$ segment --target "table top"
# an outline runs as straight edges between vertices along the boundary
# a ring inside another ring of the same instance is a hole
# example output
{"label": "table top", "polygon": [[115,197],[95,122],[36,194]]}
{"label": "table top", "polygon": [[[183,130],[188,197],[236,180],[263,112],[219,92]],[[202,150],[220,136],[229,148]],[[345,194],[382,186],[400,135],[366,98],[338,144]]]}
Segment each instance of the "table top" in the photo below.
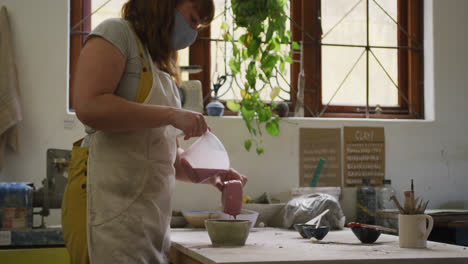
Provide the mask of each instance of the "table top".
{"label": "table top", "polygon": [[410,249],[400,248],[397,236],[382,234],[374,244],[362,244],[348,228],[338,231],[330,231],[322,241],[303,239],[297,231],[273,228],[253,228],[250,233],[245,246],[241,247],[213,247],[205,229],[172,229],[171,235],[172,245],[175,249],[202,263],[210,264],[217,263],[229,264],[242,263],[321,263],[325,262],[329,264],[336,263],[396,263],[400,264],[411,263],[423,263],[427,264],[436,263],[468,263],[468,249],[465,247],[433,242],[428,241],[426,249]]}

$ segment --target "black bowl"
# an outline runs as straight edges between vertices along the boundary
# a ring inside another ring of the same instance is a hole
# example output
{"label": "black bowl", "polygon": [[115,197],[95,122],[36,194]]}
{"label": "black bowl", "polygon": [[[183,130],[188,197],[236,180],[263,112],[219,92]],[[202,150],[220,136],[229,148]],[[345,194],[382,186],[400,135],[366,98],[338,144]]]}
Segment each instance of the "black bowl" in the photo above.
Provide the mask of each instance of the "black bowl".
{"label": "black bowl", "polygon": [[294,224],[294,227],[296,231],[298,231],[303,238],[308,238],[305,232],[304,231],[304,227],[315,227],[315,225],[309,225],[302,223],[300,224]]}
{"label": "black bowl", "polygon": [[351,227],[352,232],[354,233],[359,240],[363,243],[369,243],[367,244],[373,243],[377,240],[381,233],[380,231],[375,229],[364,227],[358,227],[354,226],[356,227]]}
{"label": "black bowl", "polygon": [[307,238],[311,238],[313,237],[317,239],[317,240],[321,240],[327,235],[329,231],[329,227],[327,226],[321,226],[317,227],[314,225],[310,225],[312,226],[304,226],[303,228],[305,235],[306,233]]}

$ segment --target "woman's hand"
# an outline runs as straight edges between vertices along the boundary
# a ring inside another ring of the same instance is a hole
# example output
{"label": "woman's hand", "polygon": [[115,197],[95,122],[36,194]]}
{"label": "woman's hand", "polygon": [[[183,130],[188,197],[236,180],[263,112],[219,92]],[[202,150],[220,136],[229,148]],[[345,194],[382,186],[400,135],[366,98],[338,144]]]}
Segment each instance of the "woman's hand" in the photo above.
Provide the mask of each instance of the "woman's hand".
{"label": "woman's hand", "polygon": [[182,109],[176,109],[170,121],[171,125],[178,129],[182,130],[185,136],[184,139],[186,140],[192,137],[197,137],[201,136],[208,130],[208,126],[204,117],[202,114]]}
{"label": "woman's hand", "polygon": [[242,183],[244,187],[247,182],[247,178],[243,175],[240,174],[235,170],[231,168],[227,172],[223,173],[221,173],[210,179],[211,180],[211,184],[218,188],[221,192],[223,190],[224,184],[225,181],[236,180],[240,180]]}

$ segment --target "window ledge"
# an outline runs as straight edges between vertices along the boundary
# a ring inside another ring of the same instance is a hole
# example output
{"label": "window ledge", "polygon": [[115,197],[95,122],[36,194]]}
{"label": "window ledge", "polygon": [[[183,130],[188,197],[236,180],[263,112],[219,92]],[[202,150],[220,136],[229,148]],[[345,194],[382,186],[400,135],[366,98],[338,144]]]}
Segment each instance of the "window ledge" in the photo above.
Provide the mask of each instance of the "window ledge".
{"label": "window ledge", "polygon": [[[305,122],[327,122],[331,123],[335,122],[356,123],[361,123],[365,122],[370,123],[393,123],[416,124],[430,124],[435,123],[435,119],[388,119],[366,118],[338,118],[316,117],[287,117],[283,118],[280,118],[286,121],[298,121],[302,123]],[[242,120],[242,116],[220,116],[222,117],[215,116],[211,116],[205,115],[206,120]]]}

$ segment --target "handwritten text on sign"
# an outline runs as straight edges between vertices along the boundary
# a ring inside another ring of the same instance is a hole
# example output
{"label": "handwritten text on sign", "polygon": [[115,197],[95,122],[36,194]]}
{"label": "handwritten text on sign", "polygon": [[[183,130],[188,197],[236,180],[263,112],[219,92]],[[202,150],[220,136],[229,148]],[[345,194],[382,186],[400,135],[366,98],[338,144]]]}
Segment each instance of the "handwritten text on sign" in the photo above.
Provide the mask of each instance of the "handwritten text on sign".
{"label": "handwritten text on sign", "polygon": [[317,166],[321,158],[325,160],[325,162],[318,179],[317,187],[341,186],[342,179],[341,175],[341,130],[336,128],[329,129],[313,128],[300,128],[300,169],[300,186],[309,186],[317,169]]}
{"label": "handwritten text on sign", "polygon": [[371,177],[371,183],[374,185],[381,185],[385,175],[385,145],[384,128],[366,127],[344,127],[344,178],[346,186],[352,186],[361,185],[363,178]]}

